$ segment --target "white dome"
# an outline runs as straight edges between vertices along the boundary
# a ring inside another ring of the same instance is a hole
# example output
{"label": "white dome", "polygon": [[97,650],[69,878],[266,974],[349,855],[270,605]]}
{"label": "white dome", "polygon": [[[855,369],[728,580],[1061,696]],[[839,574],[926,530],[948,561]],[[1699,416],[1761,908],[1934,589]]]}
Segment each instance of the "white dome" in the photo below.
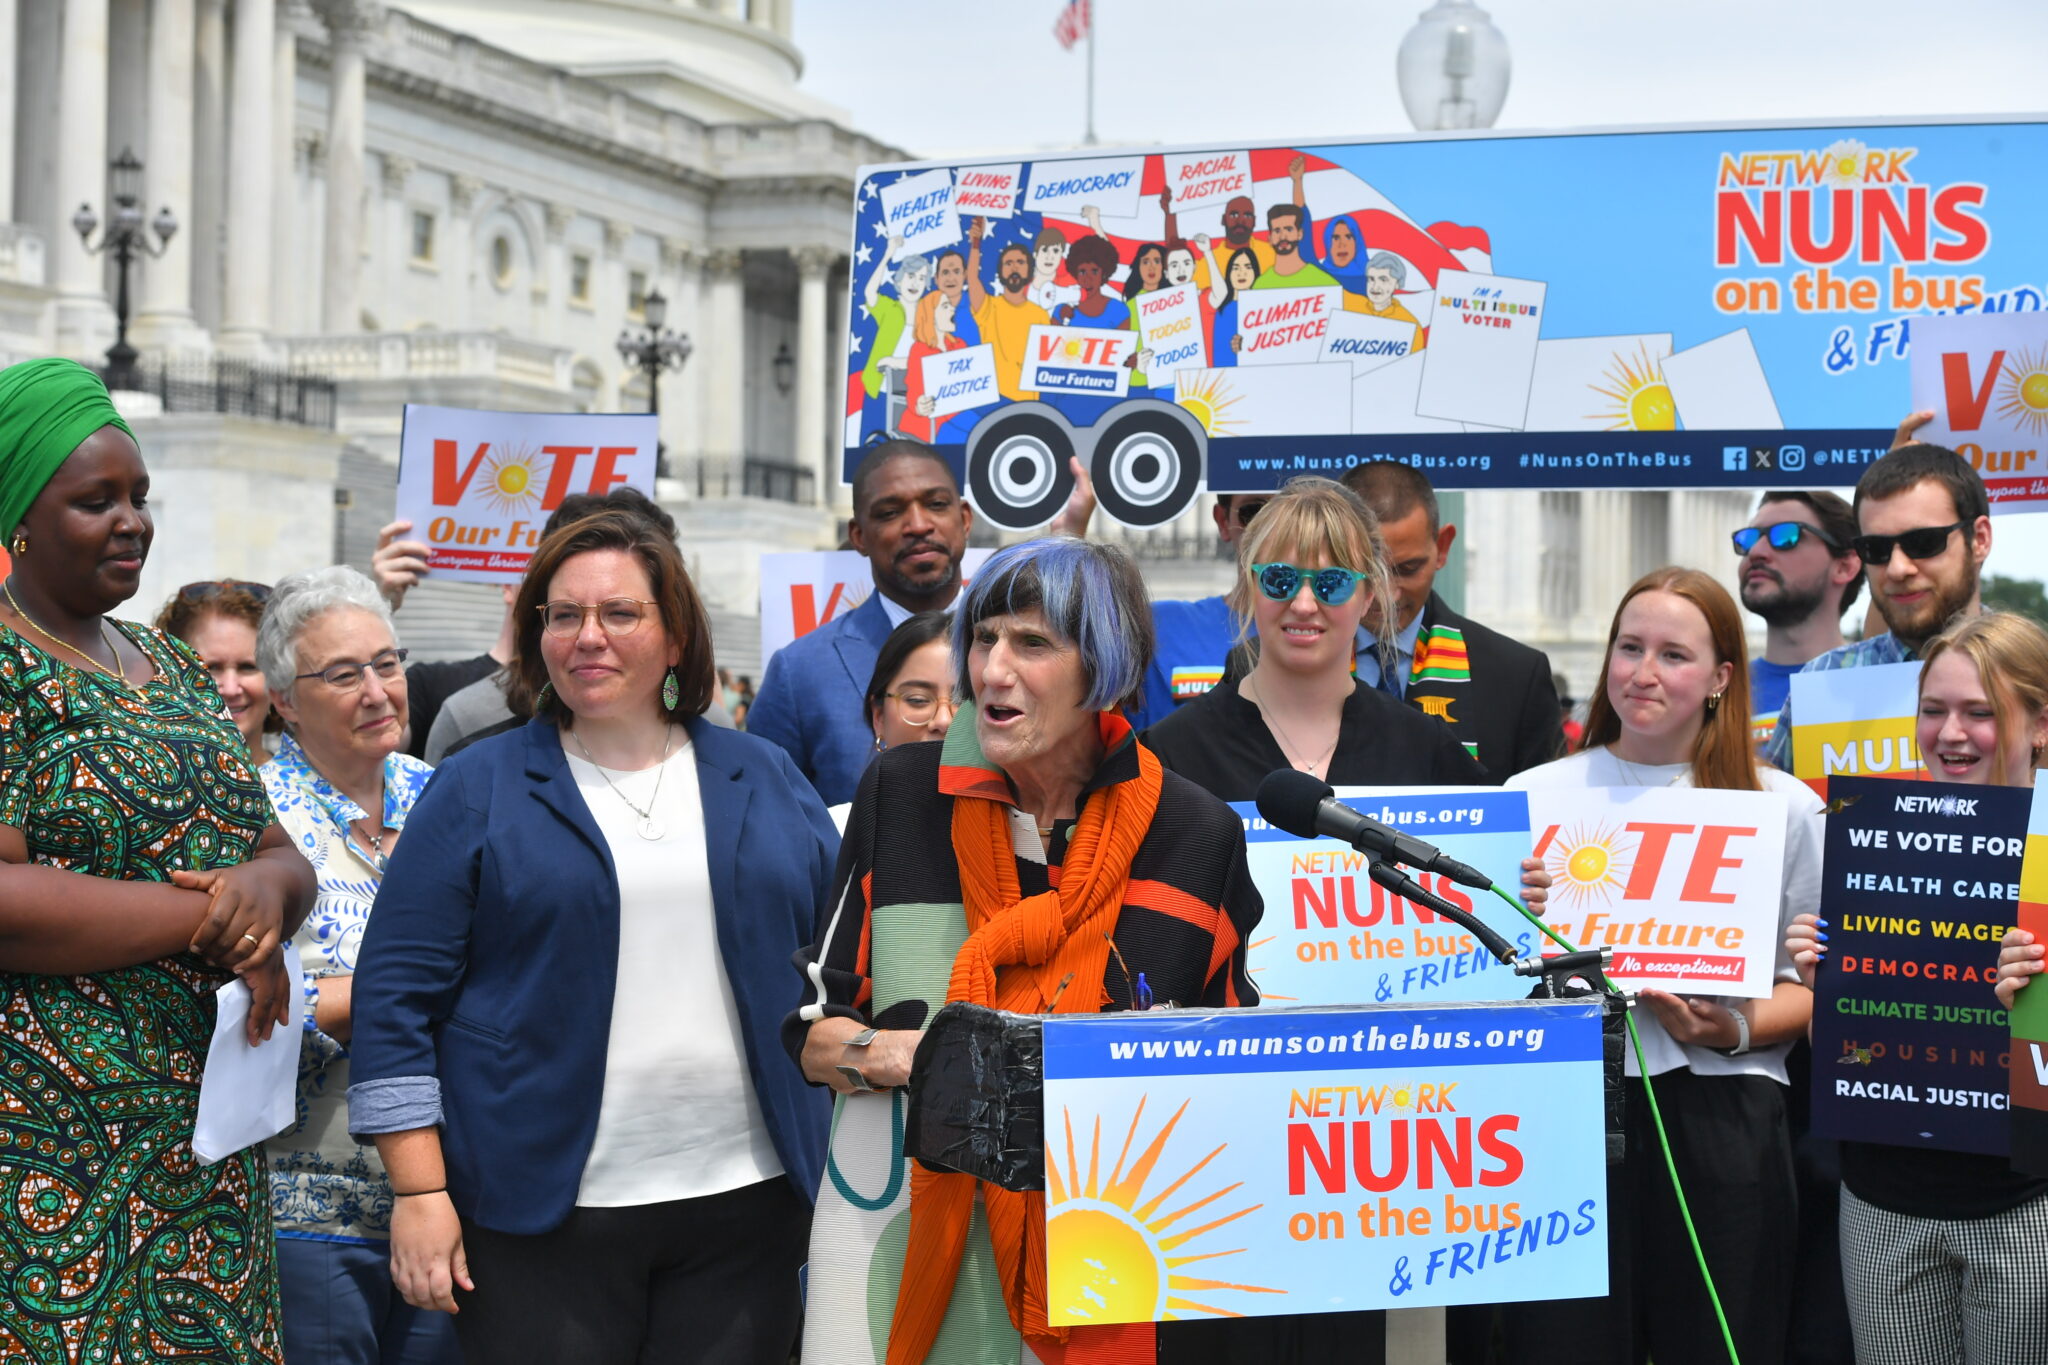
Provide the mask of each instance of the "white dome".
{"label": "white dome", "polygon": [[787,36],[792,0],[512,0],[404,0],[401,7],[426,21],[528,58],[613,84],[653,102],[711,123],[820,118],[845,123],[846,112],[796,89],[803,58]]}

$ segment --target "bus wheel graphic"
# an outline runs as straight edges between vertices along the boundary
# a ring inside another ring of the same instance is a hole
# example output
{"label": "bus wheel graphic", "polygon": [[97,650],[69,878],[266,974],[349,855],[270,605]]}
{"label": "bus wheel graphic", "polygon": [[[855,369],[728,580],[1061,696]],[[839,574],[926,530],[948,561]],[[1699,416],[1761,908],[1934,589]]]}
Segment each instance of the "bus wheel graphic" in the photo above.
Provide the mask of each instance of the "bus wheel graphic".
{"label": "bus wheel graphic", "polygon": [[1138,527],[1154,527],[1172,520],[1188,508],[1202,483],[1204,449],[1191,417],[1176,406],[1150,402],[1121,409],[1101,428],[1094,447],[1091,474],[1100,508],[1121,523]]}
{"label": "bus wheel graphic", "polygon": [[1076,452],[1073,433],[1064,423],[1045,412],[1008,411],[978,425],[970,437],[966,461],[968,492],[976,512],[1005,530],[1027,530],[1046,524],[1057,514],[1073,491],[1074,478],[1068,464]]}

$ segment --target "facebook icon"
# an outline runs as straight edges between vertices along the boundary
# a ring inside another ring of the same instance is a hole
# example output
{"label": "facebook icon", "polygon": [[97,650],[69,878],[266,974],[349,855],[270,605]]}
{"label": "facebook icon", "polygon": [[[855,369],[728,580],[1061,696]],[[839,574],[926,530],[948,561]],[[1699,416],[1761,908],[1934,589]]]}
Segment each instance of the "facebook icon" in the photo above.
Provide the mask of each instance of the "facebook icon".
{"label": "facebook icon", "polygon": [[1748,469],[1749,448],[1745,446],[1724,446],[1723,455],[1723,464],[1724,472],[1745,473]]}

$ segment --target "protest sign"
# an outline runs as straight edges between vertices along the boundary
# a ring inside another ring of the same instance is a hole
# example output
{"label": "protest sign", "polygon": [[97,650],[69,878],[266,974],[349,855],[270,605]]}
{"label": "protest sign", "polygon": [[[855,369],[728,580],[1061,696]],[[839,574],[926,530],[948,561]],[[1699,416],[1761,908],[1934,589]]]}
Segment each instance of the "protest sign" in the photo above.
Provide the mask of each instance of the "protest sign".
{"label": "protest sign", "polygon": [[879,191],[887,237],[902,239],[904,253],[923,253],[959,240],[961,231],[953,200],[954,180],[951,172],[942,168],[904,177]]}
{"label": "protest sign", "polygon": [[939,419],[994,401],[998,396],[993,345],[983,344],[920,356],[922,392],[933,399],[932,418]]}
{"label": "protest sign", "polygon": [[1021,384],[1024,389],[1059,395],[1087,395],[1121,398],[1127,393],[1131,371],[1124,362],[1135,354],[1136,335],[1125,330],[1035,325],[1029,328]]}
{"label": "protest sign", "polygon": [[[860,607],[873,591],[873,568],[867,559],[856,551],[770,553],[759,556],[761,655],[763,665],[781,647]],[[961,557],[963,584],[994,551],[988,548],[971,548]]]}
{"label": "protest sign", "polygon": [[1432,1007],[1056,1016],[1043,1024],[1048,1317],[1054,1327],[1215,1316],[1293,1314],[1602,1295],[1606,1289],[1606,1180],[1599,1008],[1585,1000]]}
{"label": "protest sign", "polygon": [[1916,739],[1920,663],[1904,663],[1796,674],[1790,679],[1793,773],[1828,800],[1830,779],[1836,776],[1883,776],[1914,779],[1926,778]]}
{"label": "protest sign", "polygon": [[[1433,912],[1392,895],[1368,878],[1365,857],[1335,838],[1300,839],[1265,824],[1254,803],[1232,803],[1246,823],[1248,868],[1267,909],[1249,944],[1248,965],[1264,1003],[1317,1005],[1519,998],[1530,986],[1499,964],[1464,930]],[[1530,855],[1531,839],[1527,795],[1493,788],[1349,788],[1336,789],[1337,799],[1404,833],[1429,842],[1519,895],[1522,860]],[[1463,910],[1475,912],[1525,955],[1538,951],[1536,930],[1493,896],[1473,892],[1435,874],[1420,874],[1421,885]]]}
{"label": "protest sign", "polygon": [[1992,1154],[2006,1152],[2007,1024],[1993,992],[1999,941],[2017,913],[2031,794],[2024,789],[1927,783],[1904,787],[1886,780],[1844,777],[1832,781],[1820,914],[1828,923],[1828,953],[1817,974],[1813,1022],[1812,1113],[1816,1136]]}
{"label": "protest sign", "polygon": [[1171,384],[1176,372],[1185,368],[1198,369],[1208,366],[1208,339],[1204,328],[1200,292],[1194,284],[1184,284],[1143,293],[1134,300],[1135,316],[1141,349],[1152,352],[1146,371],[1154,387]]}
{"label": "protest sign", "polygon": [[1218,206],[1235,197],[1251,198],[1252,182],[1249,152],[1241,150],[1169,155],[1162,157],[1166,186],[1172,193],[1171,204],[1174,212],[1183,213]]}
{"label": "protest sign", "polygon": [[1982,476],[1993,513],[2048,510],[2048,314],[1999,312],[1939,315],[1912,318],[1911,408],[1934,411],[1936,418],[1918,433],[1918,439],[1947,446],[1968,459]]}
{"label": "protest sign", "polygon": [[1320,364],[1293,364],[1178,371],[1174,378],[1174,401],[1195,416],[1208,434],[1225,433],[1275,412],[1286,411],[1288,420],[1303,431],[1333,432],[1349,430],[1353,420],[1354,393],[1347,368]]}
{"label": "protest sign", "polygon": [[[2011,1106],[2010,1157],[2015,1168],[2036,1175],[2048,1175],[2048,988],[2036,979],[2018,992],[2009,1015],[2010,1039],[2009,1093]],[[2048,803],[2042,785],[2035,786],[2029,808],[2016,926],[2030,933],[2037,943],[2048,943]]]}
{"label": "protest sign", "polygon": [[1326,287],[1255,289],[1238,297],[1238,333],[1242,339],[1237,353],[1238,363],[1245,366],[1319,362],[1332,319],[1342,308],[1342,290]]}
{"label": "protest sign", "polygon": [[1417,338],[1417,327],[1410,322],[1339,310],[1330,320],[1320,359],[1326,362],[1342,360],[1349,362],[1354,378],[1411,355]]}
{"label": "protest sign", "polygon": [[1514,430],[1525,425],[1547,286],[1541,282],[1447,269],[1437,276],[1432,324],[1416,411],[1421,415]]}
{"label": "protest sign", "polygon": [[1036,162],[1030,165],[1022,208],[1031,212],[1079,216],[1084,208],[1093,206],[1108,218],[1130,218],[1137,212],[1145,157],[1133,156]]}
{"label": "protest sign", "polygon": [[486,411],[407,404],[404,409],[395,516],[413,522],[413,535],[429,545],[428,568],[435,578],[515,585],[524,572],[548,516],[570,492],[601,495],[623,485],[653,496],[658,443],[656,418],[647,414],[548,414]]}
{"label": "protest sign", "polygon": [[1659,365],[1672,346],[1669,334],[1640,335],[1542,340],[1538,345],[1526,422],[1531,430],[1596,431],[1624,422],[1642,430],[1670,430],[1676,426],[1676,407]]}
{"label": "protest sign", "polygon": [[1007,219],[1016,212],[1016,199],[1022,177],[1022,163],[1011,163],[1003,165],[981,166],[960,169],[955,175],[954,209],[963,219],[978,216],[990,219]]}
{"label": "protest sign", "polygon": [[1781,794],[1686,787],[1535,789],[1527,792],[1535,849],[1553,880],[1544,921],[1580,949],[1614,948],[1610,976],[1625,989],[1655,988],[1678,993],[1757,998],[1770,995],[1778,946],[1787,801]]}
{"label": "protest sign", "polygon": [[[1785,425],[1748,328],[1741,328],[1664,357],[1661,367],[1667,391],[1688,430],[1731,430],[1778,431]],[[1804,445],[1790,445],[1777,450],[1779,465],[1785,473],[1798,473],[1805,467],[1806,453]]]}

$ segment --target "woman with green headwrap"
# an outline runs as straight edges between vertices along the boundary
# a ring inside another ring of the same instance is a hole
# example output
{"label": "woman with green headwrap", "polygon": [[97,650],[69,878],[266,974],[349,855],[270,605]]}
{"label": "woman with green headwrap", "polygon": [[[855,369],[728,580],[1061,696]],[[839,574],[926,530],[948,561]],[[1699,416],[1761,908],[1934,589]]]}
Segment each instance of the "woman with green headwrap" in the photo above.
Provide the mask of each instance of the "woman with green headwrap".
{"label": "woman with green headwrap", "polygon": [[190,1147],[200,1076],[216,1021],[215,991],[239,972],[256,994],[250,1041],[293,1018],[279,946],[313,903],[312,871],[276,825],[263,788],[200,660],[166,635],[106,615],[134,594],[152,538],[147,476],[135,440],[93,372],[69,361],[39,359],[0,370],[0,526],[13,560],[0,592],[0,1065],[0,1360],[274,1363],[280,1360],[274,1240],[257,1148],[202,1167]]}

